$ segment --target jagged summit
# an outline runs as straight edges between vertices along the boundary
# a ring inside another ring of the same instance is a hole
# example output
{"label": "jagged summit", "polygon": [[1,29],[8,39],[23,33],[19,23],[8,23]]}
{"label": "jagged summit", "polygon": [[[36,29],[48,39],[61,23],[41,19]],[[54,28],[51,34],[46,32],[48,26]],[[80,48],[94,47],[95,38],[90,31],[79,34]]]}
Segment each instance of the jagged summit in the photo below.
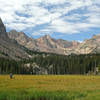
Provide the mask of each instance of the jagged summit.
{"label": "jagged summit", "polygon": [[6,31],[6,29],[3,23],[1,17],[0,20],[0,36],[7,36]]}
{"label": "jagged summit", "polygon": [[0,33],[5,32],[6,32],[6,29],[3,23],[1,17],[0,20]]}
{"label": "jagged summit", "polygon": [[18,32],[16,30],[12,30],[9,32]]}
{"label": "jagged summit", "polygon": [[46,38],[50,38],[52,37],[48,34],[48,35],[43,36]]}
{"label": "jagged summit", "polygon": [[42,35],[39,39],[38,37],[39,41],[41,39],[54,39],[48,34],[43,36]]}

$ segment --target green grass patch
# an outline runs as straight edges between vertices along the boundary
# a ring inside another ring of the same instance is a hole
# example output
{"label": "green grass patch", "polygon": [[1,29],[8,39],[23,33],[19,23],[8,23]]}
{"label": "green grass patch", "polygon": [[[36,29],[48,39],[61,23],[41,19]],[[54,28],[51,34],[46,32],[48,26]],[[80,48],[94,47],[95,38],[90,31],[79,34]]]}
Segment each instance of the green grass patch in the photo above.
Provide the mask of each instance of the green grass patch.
{"label": "green grass patch", "polygon": [[0,91],[0,100],[73,100],[83,98],[87,96],[85,93],[76,92],[62,91],[55,91],[53,92],[49,91],[51,92],[45,91],[32,90],[28,90],[20,89],[22,90],[9,91],[11,90],[7,91]]}

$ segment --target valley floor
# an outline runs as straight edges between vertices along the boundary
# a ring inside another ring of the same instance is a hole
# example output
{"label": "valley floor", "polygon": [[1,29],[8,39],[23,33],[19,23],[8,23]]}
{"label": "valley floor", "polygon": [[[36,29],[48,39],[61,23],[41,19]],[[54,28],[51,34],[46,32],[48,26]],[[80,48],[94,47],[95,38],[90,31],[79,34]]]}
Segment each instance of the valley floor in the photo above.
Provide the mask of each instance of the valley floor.
{"label": "valley floor", "polygon": [[8,75],[1,75],[0,78],[0,100],[100,100],[100,76],[90,76],[66,75],[55,75],[57,76],[51,75],[35,75],[37,76],[29,75],[14,75],[13,79],[10,79]]}

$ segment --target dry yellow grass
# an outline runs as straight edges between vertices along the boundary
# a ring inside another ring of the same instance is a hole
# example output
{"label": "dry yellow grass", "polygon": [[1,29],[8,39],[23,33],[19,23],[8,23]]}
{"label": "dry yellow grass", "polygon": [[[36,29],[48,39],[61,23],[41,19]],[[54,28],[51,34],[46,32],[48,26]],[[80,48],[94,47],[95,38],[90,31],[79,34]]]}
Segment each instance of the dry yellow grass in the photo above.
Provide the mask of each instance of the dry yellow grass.
{"label": "dry yellow grass", "polygon": [[[8,75],[1,75],[0,78],[0,91],[6,91],[8,92],[13,90],[14,92],[14,90],[18,92],[19,91],[23,91],[23,88],[25,93],[25,90],[32,90],[30,91],[36,90],[41,91],[52,92],[63,91],[73,93],[71,96],[74,95],[75,92],[79,93],[83,93],[83,98],[84,97],[84,93],[88,95],[84,98],[86,99],[78,99],[77,97],[77,100],[99,100],[100,98],[100,76],[82,76],[78,75],[74,76],[68,75],[60,75],[56,76],[52,75],[38,75],[40,76],[36,75],[37,76],[29,75],[14,75],[14,78],[12,79],[10,79]],[[82,94],[79,94],[79,95],[81,98]],[[69,100],[73,100],[75,99],[71,99]],[[75,95],[77,95],[76,93]]]}
{"label": "dry yellow grass", "polygon": [[55,76],[51,75],[53,76],[46,75],[48,76],[44,75],[34,76],[30,75],[32,76],[28,75],[14,75],[14,78],[12,79],[10,79],[8,75],[3,75],[5,76],[0,76],[0,89],[4,89],[2,88],[9,89],[13,89],[28,88],[33,88],[41,90],[51,91],[62,90],[76,90],[74,91],[79,90],[83,91],[86,90],[100,90],[100,76],[68,76],[66,75],[62,76],[64,75],[60,76],[62,75]]}

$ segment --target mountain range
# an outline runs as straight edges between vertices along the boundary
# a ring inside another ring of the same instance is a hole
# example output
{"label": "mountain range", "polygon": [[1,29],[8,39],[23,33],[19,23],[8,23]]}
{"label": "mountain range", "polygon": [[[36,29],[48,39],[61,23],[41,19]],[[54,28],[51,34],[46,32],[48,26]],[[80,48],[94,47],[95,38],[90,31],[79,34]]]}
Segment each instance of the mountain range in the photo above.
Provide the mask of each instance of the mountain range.
{"label": "mountain range", "polygon": [[61,39],[55,39],[50,36],[51,35],[46,35],[37,39],[31,38],[27,36],[24,32],[18,32],[15,30],[11,30],[10,32],[6,32],[6,29],[1,19],[0,20],[0,56],[6,57],[10,57],[14,59],[18,59],[31,57],[32,56],[28,53],[27,53],[26,49],[33,51],[44,52],[49,53],[53,53],[66,55],[75,54],[83,54],[96,53],[100,53],[100,34],[94,36],[90,39],[86,40],[81,43],[76,41],[68,41]]}
{"label": "mountain range", "polygon": [[79,43],[75,41],[73,42],[66,41],[61,39],[56,40],[56,39],[50,37],[50,35],[46,35],[43,37],[41,37],[37,39],[29,38],[29,37],[25,35],[26,34],[22,32],[18,32],[15,30],[10,30],[12,31],[8,32],[8,35],[10,39],[13,39],[17,41],[20,45],[24,46],[29,49],[32,50],[34,50],[42,52],[56,53],[59,54],[65,54],[64,50],[65,52],[65,49],[71,48],[75,48],[78,44],[79,46]]}

